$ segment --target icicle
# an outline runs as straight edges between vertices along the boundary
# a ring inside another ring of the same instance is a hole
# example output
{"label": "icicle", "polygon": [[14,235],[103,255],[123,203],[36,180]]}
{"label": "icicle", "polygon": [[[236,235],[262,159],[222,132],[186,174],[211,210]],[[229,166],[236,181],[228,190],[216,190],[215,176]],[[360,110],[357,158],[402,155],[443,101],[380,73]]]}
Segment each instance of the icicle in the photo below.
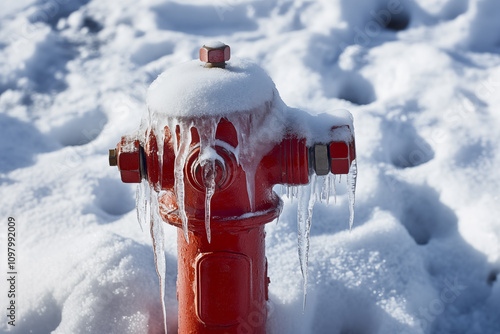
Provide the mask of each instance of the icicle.
{"label": "icicle", "polygon": [[211,241],[211,231],[210,227],[211,209],[211,200],[215,190],[215,175],[216,177],[215,162],[217,155],[215,148],[215,137],[216,131],[220,118],[209,118],[207,119],[200,119],[195,122],[195,127],[197,128],[200,138],[200,150],[199,159],[202,170],[205,189],[205,228],[207,237],[209,244]]}
{"label": "icicle", "polygon": [[238,148],[239,156],[238,160],[246,175],[246,182],[248,198],[250,203],[251,210],[253,213],[255,204],[254,191],[255,180],[254,179],[255,173],[251,165],[252,160],[250,159],[251,149],[248,136],[252,133],[251,114],[243,113],[245,114],[233,115],[229,115],[228,119],[233,125],[237,133],[238,143]]}
{"label": "icicle", "polygon": [[246,170],[245,169],[246,179],[247,191],[249,199],[250,204],[251,212],[255,212],[255,182],[256,166],[254,169],[253,167]]}
{"label": "icicle", "polygon": [[334,204],[336,204],[336,187],[335,183],[336,179],[336,175],[332,173],[330,181],[331,185],[330,186],[330,190],[333,191],[334,200]]}
{"label": "icicle", "polygon": [[265,124],[270,112],[271,104],[266,102],[265,106],[254,109],[250,112],[240,113],[236,113],[227,115],[227,119],[232,123],[236,130],[238,138],[238,162],[245,172],[247,192],[251,210],[253,213],[255,210],[255,176],[258,165],[262,157],[273,147],[273,143],[265,139],[265,136],[260,136],[259,131],[266,128]]}
{"label": "icicle", "polygon": [[150,216],[149,211],[148,213],[149,207],[150,189],[149,184],[147,180],[143,179],[137,187],[136,192],[136,210],[138,222],[142,232],[145,225],[146,227],[146,218]]}
{"label": "icicle", "polygon": [[203,169],[205,184],[205,228],[208,242],[211,243],[211,231],[210,227],[211,211],[211,199],[214,194],[215,190],[215,165],[214,161],[209,161],[211,162],[207,163]]}
{"label": "icicle", "polygon": [[298,249],[299,257],[303,279],[304,298],[303,303],[303,309],[305,310],[307,292],[308,274],[309,239],[313,211],[313,207],[317,196],[316,187],[316,174],[312,174],[310,184],[302,187],[298,191],[298,208],[297,212],[298,234]]}
{"label": "icicle", "polygon": [[354,217],[355,192],[356,188],[357,170],[357,164],[356,160],[353,160],[347,176],[347,179],[346,184],[348,193],[349,203],[349,213],[350,211],[349,226],[350,230],[352,230],[353,223]]}
{"label": "icicle", "polygon": [[317,183],[321,185],[321,189],[319,194],[318,195],[320,202],[328,204],[329,198],[329,175],[326,175],[322,176],[318,176],[318,181]]}
{"label": "icicle", "polygon": [[[169,126],[173,134],[172,137],[176,138],[176,126],[179,125],[180,129],[180,136],[178,145],[175,145],[176,151],[174,166],[174,176],[175,180],[174,185],[178,208],[180,219],[181,217],[182,227],[186,241],[189,245],[188,226],[188,221],[185,210],[185,198],[184,175],[184,167],[187,156],[189,152],[189,148],[191,143],[191,131],[192,123],[181,122],[177,123],[174,119]],[[174,144],[177,144],[176,140],[174,140]]]}
{"label": "icicle", "polygon": [[166,310],[165,299],[165,283],[166,265],[164,243],[164,237],[163,222],[160,216],[158,198],[159,194],[153,190],[150,194],[150,230],[153,246],[156,270],[159,278],[161,302],[165,329],[165,334],[167,333]]}
{"label": "icicle", "polygon": [[[155,112],[150,110],[149,113],[149,123],[148,132],[146,138],[149,138],[151,131],[155,137],[157,146],[157,154],[159,166],[159,183],[163,178],[163,157],[164,151],[165,131],[165,127],[163,122],[159,122],[159,117]],[[160,183],[154,186],[158,192],[161,188]]]}

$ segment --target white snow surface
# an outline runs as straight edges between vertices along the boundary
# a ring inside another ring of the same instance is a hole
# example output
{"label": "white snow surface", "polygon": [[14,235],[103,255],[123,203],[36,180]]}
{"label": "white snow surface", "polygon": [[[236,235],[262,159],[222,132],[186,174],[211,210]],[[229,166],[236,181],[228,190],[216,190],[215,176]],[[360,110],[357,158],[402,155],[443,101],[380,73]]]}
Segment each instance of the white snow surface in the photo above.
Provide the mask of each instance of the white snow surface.
{"label": "white snow surface", "polygon": [[[199,48],[209,40],[219,40],[231,46],[230,65],[245,57],[263,68],[273,80],[283,101],[289,106],[307,110],[311,114],[329,120],[332,110],[345,109],[352,113],[356,130],[358,172],[354,226],[349,233],[349,204],[344,180],[336,186],[336,204],[315,204],[311,229],[307,305],[302,314],[303,291],[297,244],[297,201],[283,196],[284,206],[279,221],[267,224],[266,249],[270,275],[269,332],[281,334],[315,333],[494,334],[500,332],[500,209],[499,202],[500,127],[500,3],[496,0],[317,0],[151,1],[23,0],[3,6],[0,15],[0,267],[0,333],[103,333],[161,333],[163,326],[160,292],[149,232],[137,223],[134,198],[137,185],[122,184],[116,169],[107,165],[107,150],[139,126],[146,109],[147,87],[164,71],[197,58]],[[165,225],[165,301],[169,333],[176,333],[176,230]],[[16,327],[7,325],[7,217],[16,217],[17,284],[16,289]]]}
{"label": "white snow surface", "polygon": [[267,102],[272,100],[275,88],[273,82],[261,67],[254,63],[235,59],[227,64],[226,68],[205,68],[204,63],[199,60],[195,60],[174,66],[163,73],[152,83],[148,90],[147,103],[149,109],[159,115],[165,115],[171,117],[182,117],[219,116],[239,111],[248,111],[256,108]]}

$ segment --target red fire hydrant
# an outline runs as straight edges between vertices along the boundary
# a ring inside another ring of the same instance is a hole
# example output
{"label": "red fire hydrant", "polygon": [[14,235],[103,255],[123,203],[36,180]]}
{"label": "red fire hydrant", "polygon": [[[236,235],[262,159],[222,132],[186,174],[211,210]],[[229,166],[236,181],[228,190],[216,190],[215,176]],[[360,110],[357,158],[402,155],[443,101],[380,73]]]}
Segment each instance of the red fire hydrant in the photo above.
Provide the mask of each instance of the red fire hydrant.
{"label": "red fire hydrant", "polygon": [[[213,43],[200,49],[200,61],[190,62],[164,73],[152,84],[148,93],[149,116],[136,134],[123,137],[115,150],[110,150],[110,164],[118,166],[123,183],[138,183],[145,178],[153,191],[158,192],[159,212],[165,222],[178,227],[178,269],[177,290],[179,305],[178,333],[265,333],[269,281],[265,253],[265,225],[279,216],[282,206],[280,198],[272,190],[274,185],[301,185],[309,183],[311,172],[319,175],[348,173],[355,156],[354,138],[352,124],[343,117],[318,119],[298,110],[289,109],[281,100],[270,78],[258,66],[244,62],[225,65],[229,57],[229,47],[221,43]],[[325,133],[308,133],[304,129],[320,130]],[[315,122],[322,124],[310,127],[306,124]]]}

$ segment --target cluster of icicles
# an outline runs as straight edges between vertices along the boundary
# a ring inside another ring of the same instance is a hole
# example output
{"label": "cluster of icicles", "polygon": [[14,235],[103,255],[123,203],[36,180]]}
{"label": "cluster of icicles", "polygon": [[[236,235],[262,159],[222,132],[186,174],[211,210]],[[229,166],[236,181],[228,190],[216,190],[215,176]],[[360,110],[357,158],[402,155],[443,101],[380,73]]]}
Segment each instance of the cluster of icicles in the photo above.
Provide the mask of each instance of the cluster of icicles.
{"label": "cluster of icicles", "polygon": [[[236,113],[224,116],[235,127],[238,137],[238,146],[234,148],[227,144],[214,139],[220,117],[202,118],[179,118],[169,117],[164,121],[156,115],[149,115],[146,138],[149,138],[151,130],[155,136],[158,146],[159,170],[163,170],[163,150],[166,126],[174,133],[175,129],[179,128],[179,140],[176,135],[172,135],[173,145],[175,149],[174,176],[175,180],[174,189],[177,198],[178,212],[186,240],[189,244],[188,219],[186,215],[184,204],[184,168],[192,140],[191,135],[191,128],[196,128],[200,138],[200,147],[199,162],[205,174],[205,228],[208,241],[211,240],[210,220],[211,216],[211,199],[215,191],[215,160],[222,160],[215,150],[216,144],[231,150],[246,175],[247,191],[252,212],[255,208],[255,173],[262,157],[267,153],[274,143],[267,138],[262,139],[257,133],[266,119],[268,105],[264,112],[244,113]],[[313,173],[308,185],[291,187],[283,186],[284,191],[288,197],[297,198],[298,202],[297,220],[298,224],[298,250],[303,278],[304,290],[304,308],[308,276],[307,271],[309,247],[309,235],[312,219],[314,202],[323,202],[328,204],[330,197],[336,198],[336,192],[335,188],[336,176],[331,174],[324,176],[317,176]],[[160,292],[166,333],[165,283],[166,263],[165,258],[163,221],[160,215],[160,206],[159,199],[163,194],[160,185],[152,189],[147,180],[143,180],[136,190],[137,217],[141,228],[149,224],[153,245],[156,268],[160,283]],[[356,161],[353,161],[347,180],[350,216],[349,225],[351,229],[353,224],[354,200],[356,181]]]}
{"label": "cluster of icicles", "polygon": [[[308,261],[310,237],[310,231],[312,220],[314,204],[317,202],[324,203],[328,205],[332,196],[336,204],[336,188],[337,176],[334,174],[319,176],[313,173],[310,177],[310,184],[299,186],[281,186],[282,194],[292,199],[296,198],[298,203],[297,212],[298,238],[298,250],[299,258],[303,280],[303,310],[305,310],[307,292],[308,276]],[[347,188],[349,203],[349,210],[350,214],[349,223],[349,228],[352,230],[354,214],[355,190],[356,186],[357,168],[356,160],[354,160],[347,176]],[[338,182],[341,183],[341,176],[338,176]]]}

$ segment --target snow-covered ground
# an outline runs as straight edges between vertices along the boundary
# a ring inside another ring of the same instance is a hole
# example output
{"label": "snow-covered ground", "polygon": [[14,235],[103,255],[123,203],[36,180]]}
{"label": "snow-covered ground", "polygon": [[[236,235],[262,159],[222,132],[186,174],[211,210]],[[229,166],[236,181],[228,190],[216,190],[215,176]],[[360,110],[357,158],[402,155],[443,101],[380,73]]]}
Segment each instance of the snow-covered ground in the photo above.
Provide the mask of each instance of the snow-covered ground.
{"label": "snow-covered ground", "polygon": [[[162,313],[149,233],[138,226],[135,210],[135,186],[121,183],[117,170],[108,166],[106,151],[138,126],[145,108],[146,88],[164,70],[197,57],[199,47],[214,38],[231,45],[233,58],[246,57],[263,67],[273,79],[285,103],[316,114],[342,108],[352,111],[356,133],[358,181],[353,232],[348,232],[349,209],[345,187],[338,186],[337,204],[315,205],[311,237],[307,307],[302,313],[302,279],[297,252],[297,202],[283,197],[285,205],[280,221],[266,226],[270,282],[269,332],[281,334],[304,333],[408,334],[447,333],[487,334],[500,333],[500,197],[500,150],[496,147],[500,140],[500,3],[496,0],[303,0],[218,0],[160,1],[19,0],[2,2],[0,17],[0,292],[0,333],[156,333],[162,329]],[[166,297],[169,332],[176,333],[176,232],[168,226],[166,238]],[[7,217],[16,219],[16,327],[7,324]]]}

